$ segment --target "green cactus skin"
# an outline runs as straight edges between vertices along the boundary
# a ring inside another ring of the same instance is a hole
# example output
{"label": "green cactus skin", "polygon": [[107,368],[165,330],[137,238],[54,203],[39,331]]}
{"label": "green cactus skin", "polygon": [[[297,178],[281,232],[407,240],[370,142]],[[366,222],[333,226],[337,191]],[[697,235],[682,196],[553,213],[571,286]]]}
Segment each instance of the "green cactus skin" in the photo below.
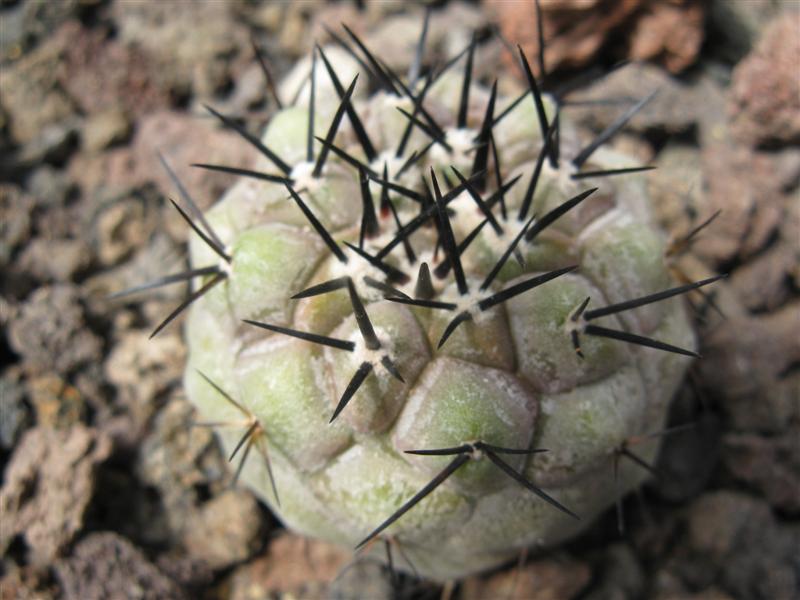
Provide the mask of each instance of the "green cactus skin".
{"label": "green cactus skin", "polygon": [[[409,455],[405,450],[445,448],[478,441],[505,447],[549,450],[538,454],[504,456],[509,465],[580,517],[580,522],[531,493],[484,458],[470,461],[382,533],[400,545],[399,565],[439,582],[494,567],[528,547],[550,547],[576,534],[624,493],[640,485],[649,474],[631,461],[620,461],[614,477],[617,452],[630,437],[663,429],[668,404],[690,363],[686,357],[602,337],[582,336],[582,359],[571,345],[571,315],[587,296],[592,309],[658,292],[672,285],[664,261],[665,238],[655,227],[641,174],[573,180],[574,165],[562,159],[557,170],[545,162],[529,214],[541,216],[588,188],[600,188],[533,239],[519,243],[525,267],[510,257],[486,292],[478,287],[524,224],[516,217],[543,141],[531,94],[493,128],[503,181],[523,176],[506,194],[502,236],[487,225],[461,257],[470,293],[460,296],[451,273],[444,279],[433,277],[435,300],[457,304],[456,312],[398,304],[364,283],[365,275],[384,282],[386,275],[343,245],[347,263],[337,260],[282,185],[244,177],[205,216],[232,259],[226,264],[199,237],[191,241],[191,262],[194,267],[220,264],[227,278],[192,305],[186,328],[190,356],[184,385],[202,420],[230,424],[217,430],[224,449],[231,454],[247,428],[253,425],[261,453],[253,452],[242,465],[241,478],[294,531],[352,548],[433,479],[454,457]],[[261,140],[292,167],[293,187],[337,242],[358,243],[362,209],[359,176],[353,167],[331,153],[319,179],[305,160],[309,112],[307,86],[296,105],[275,113]],[[438,79],[428,92],[424,105],[446,131],[452,154],[437,145],[397,182],[420,193],[432,167],[446,194],[445,176],[456,182],[451,166],[468,175],[473,161],[472,147],[489,99],[489,89],[472,83],[466,129],[455,126],[463,75],[452,70]],[[416,126],[401,158],[394,153],[408,120],[396,108],[413,112],[413,101],[380,91],[368,96],[363,74],[352,99],[379,156],[369,166],[380,174],[385,161],[391,179],[410,154],[430,141]],[[679,297],[598,319],[595,324],[646,336],[692,350],[696,341]],[[571,265],[579,268],[473,316],[438,349],[439,338],[454,315],[490,295],[539,274]],[[411,266],[400,244],[385,259],[410,277],[406,284],[391,284],[413,298],[420,261],[434,269],[447,255],[436,246],[436,228],[422,227],[409,238],[418,260]],[[349,275],[373,325],[382,348],[370,351],[359,332],[347,288],[295,301],[291,296],[313,285]],[[316,68],[315,134],[323,138],[340,102],[326,70]],[[447,206],[457,244],[484,218],[465,191]],[[243,323],[250,319],[354,342],[354,352],[321,346]],[[328,422],[354,372],[366,361],[374,366],[339,418]],[[391,214],[381,212],[379,234],[364,241],[364,250],[373,256],[394,238],[397,227]],[[586,171],[630,167],[631,160],[600,147],[582,167]],[[346,88],[359,66],[336,47],[324,50]],[[334,143],[360,160],[366,160],[346,115]],[[561,154],[571,157],[579,148],[578,137],[562,117],[560,135]],[[417,203],[391,191],[401,221],[406,224],[420,212]],[[405,379],[402,383],[379,364],[382,356],[389,355]],[[637,455],[653,461],[659,440],[637,446]],[[286,86],[296,85],[308,70],[308,60],[291,73]],[[490,154],[485,198],[496,190]],[[267,449],[281,504],[274,495],[266,460]],[[271,162],[262,157],[255,170],[276,173]],[[380,203],[381,185],[369,182],[375,204]],[[497,96],[496,115],[514,99]],[[236,400],[242,411],[226,399],[203,375]],[[545,101],[549,120],[556,114],[553,102]]]}

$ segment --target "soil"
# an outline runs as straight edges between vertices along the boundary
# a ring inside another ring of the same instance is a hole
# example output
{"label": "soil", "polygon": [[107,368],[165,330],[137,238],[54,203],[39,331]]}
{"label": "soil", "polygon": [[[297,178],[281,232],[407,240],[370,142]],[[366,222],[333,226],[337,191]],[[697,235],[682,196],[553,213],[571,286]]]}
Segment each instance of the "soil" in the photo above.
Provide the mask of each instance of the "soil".
{"label": "soil", "polygon": [[[392,572],[370,554],[362,556],[288,532],[249,491],[233,486],[232,475],[209,430],[187,427],[193,411],[180,390],[185,348],[178,326],[149,341],[149,333],[186,291],[168,287],[137,302],[109,302],[110,293],[162,275],[185,262],[186,227],[165,200],[172,191],[155,153],[165,153],[201,205],[208,207],[233,180],[227,175],[191,169],[190,162],[246,163],[253,155],[239,140],[204,117],[203,103],[238,116],[256,130],[276,108],[250,45],[251,37],[263,48],[277,78],[342,20],[391,57],[392,66],[409,64],[423,9],[404,3],[279,3],[242,0],[223,2],[34,1],[0,1],[0,320],[0,552],[0,598],[221,598],[406,598],[573,600],[791,600],[800,590],[800,165],[798,82],[800,14],[793,3],[735,1],[619,3],[618,13],[603,11],[604,1],[582,3],[585,23],[597,23],[586,45],[575,44],[581,27],[559,27],[575,0],[548,1],[546,34],[554,53],[548,84],[570,87],[565,108],[588,134],[599,132],[621,113],[618,101],[660,88],[659,96],[613,141],[616,146],[657,167],[649,181],[662,225],[678,240],[720,210],[718,218],[670,258],[676,279],[696,280],[721,271],[730,274],[709,296],[690,296],[703,353],[674,402],[671,421],[696,425],[667,438],[657,466],[662,476],[623,501],[624,534],[612,509],[577,539],[555,550],[522,555],[516,564],[442,587]],[[440,58],[453,55],[479,30],[476,77],[488,80],[495,64],[505,61],[510,86],[519,74],[492,26],[499,3],[441,3],[433,13],[428,40]],[[596,75],[626,57],[645,60],[602,76],[576,77],[576,66]],[[533,20],[515,19],[515,34],[528,43],[537,38]]]}

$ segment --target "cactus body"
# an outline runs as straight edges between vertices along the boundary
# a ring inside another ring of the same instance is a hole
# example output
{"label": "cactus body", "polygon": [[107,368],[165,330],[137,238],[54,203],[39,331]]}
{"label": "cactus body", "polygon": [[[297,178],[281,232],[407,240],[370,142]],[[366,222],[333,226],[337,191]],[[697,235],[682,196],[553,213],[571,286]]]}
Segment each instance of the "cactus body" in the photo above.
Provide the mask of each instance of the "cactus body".
{"label": "cactus body", "polygon": [[[202,419],[222,423],[217,433],[230,454],[250,424],[258,435],[247,438],[241,478],[294,531],[353,547],[443,471],[455,457],[406,454],[406,450],[450,448],[481,441],[498,447],[548,450],[542,453],[501,455],[506,465],[579,517],[580,522],[521,484],[477,450],[450,477],[383,532],[403,549],[395,561],[440,581],[495,566],[529,546],[551,546],[573,535],[648,474],[630,461],[615,461],[627,439],[663,428],[668,403],[684,375],[688,358],[604,337],[581,335],[580,357],[570,337],[584,325],[571,317],[587,297],[593,309],[658,292],[672,285],[663,261],[665,240],[654,225],[641,175],[574,179],[571,161],[580,144],[566,117],[561,118],[559,167],[544,161],[530,208],[519,217],[543,141],[532,94],[491,129],[496,152],[488,153],[486,175],[475,186],[485,200],[497,190],[494,155],[499,159],[501,182],[521,177],[491,208],[501,231],[486,223],[460,258],[463,281],[458,282],[441,215],[436,212],[406,240],[415,254],[413,263],[399,242],[381,260],[395,269],[393,276],[341,242],[359,246],[364,208],[359,171],[332,153],[318,178],[307,156],[309,98],[307,81],[296,105],[275,114],[261,140],[290,166],[291,187],[333,238],[345,259],[337,258],[283,184],[243,177],[205,216],[232,260],[222,265],[226,278],[192,305],[186,328],[190,355],[184,384]],[[402,155],[395,151],[409,121],[397,108],[414,113],[412,100],[383,91],[368,94],[364,75],[351,97],[377,154],[369,161],[346,114],[333,142],[372,169],[368,188],[376,208],[378,228],[364,236],[363,252],[374,258],[396,238],[398,222],[381,202],[384,164],[389,179],[435,203],[460,182],[451,166],[468,178],[481,145],[476,143],[491,95],[489,89],[472,82],[465,126],[457,126],[462,74],[450,71],[431,86],[423,105],[443,128],[450,150],[437,143],[398,178],[394,177],[410,155],[431,143],[424,131],[414,126]],[[598,318],[593,325],[638,334],[691,350],[696,342],[679,297]],[[462,242],[487,218],[466,190],[444,205],[455,244]],[[324,137],[341,101],[327,71],[316,66],[314,134]],[[485,289],[486,278],[524,227],[532,228],[561,204],[596,186],[597,190],[527,241],[524,236]],[[420,264],[425,262],[433,273],[425,300],[454,305],[447,310],[388,300],[392,293],[368,284],[366,278],[389,285],[413,300],[421,295]],[[584,172],[629,167],[630,160],[600,147],[582,167]],[[401,224],[408,224],[424,210],[424,202],[387,190]],[[326,346],[247,324],[247,320],[338,339],[346,348]],[[484,309],[487,298],[555,270],[566,270],[557,277]],[[330,48],[325,51],[346,89],[359,67],[346,54]],[[190,244],[194,267],[221,263],[219,257],[199,237]],[[292,296],[315,285],[348,277],[352,285],[297,300]],[[375,338],[369,344],[354,313],[353,289],[365,308]],[[360,368],[368,370],[348,404],[331,424],[331,416]],[[657,439],[638,447],[639,457],[654,459]],[[286,86],[301,86],[308,62],[287,79]],[[443,333],[459,314],[467,315],[439,348]],[[494,114],[499,114],[514,99],[497,95]],[[254,169],[275,174],[274,165],[264,157]],[[435,269],[450,259],[451,269],[441,278]],[[556,106],[546,100],[546,115],[552,123]],[[382,361],[386,356],[398,370],[394,376]],[[271,486],[267,453],[280,502]],[[324,146],[316,141],[313,154],[317,159]]]}

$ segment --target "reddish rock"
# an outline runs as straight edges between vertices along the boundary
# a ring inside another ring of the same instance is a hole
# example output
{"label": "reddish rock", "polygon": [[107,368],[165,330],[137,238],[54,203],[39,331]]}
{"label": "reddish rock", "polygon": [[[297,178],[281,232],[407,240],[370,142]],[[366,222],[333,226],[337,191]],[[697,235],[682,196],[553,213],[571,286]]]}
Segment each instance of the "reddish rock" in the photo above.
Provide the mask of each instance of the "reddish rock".
{"label": "reddish rock", "polygon": [[730,96],[730,109],[733,131],[738,138],[748,143],[758,145],[795,143],[800,141],[800,21],[800,11],[787,11],[768,26],[756,48],[734,70]]}
{"label": "reddish rock", "polygon": [[[607,45],[627,42],[628,58],[655,60],[673,72],[679,72],[693,63],[702,45],[705,5],[698,0],[553,0],[541,3],[545,44],[545,63],[547,71],[583,67],[590,63]],[[513,43],[520,43],[530,59],[538,54],[537,25],[534,0],[511,2],[500,0],[484,0],[496,13],[503,35]],[[538,76],[538,64],[530,64]]]}
{"label": "reddish rock", "polygon": [[697,0],[668,0],[650,3],[635,23],[630,41],[629,58],[635,60],[647,60],[657,62],[673,73],[679,73],[694,63],[703,43],[705,10],[704,5]]}
{"label": "reddish rock", "polygon": [[[545,63],[547,71],[554,71],[563,68],[575,68],[583,66],[592,60],[607,41],[611,31],[621,26],[642,5],[642,0],[557,0],[553,2],[542,2],[543,30],[545,42]],[[541,76],[534,58],[538,54],[537,21],[534,1],[506,2],[502,0],[488,0],[487,4],[497,12],[498,19],[503,35],[513,43],[519,43],[528,57],[537,76]]]}

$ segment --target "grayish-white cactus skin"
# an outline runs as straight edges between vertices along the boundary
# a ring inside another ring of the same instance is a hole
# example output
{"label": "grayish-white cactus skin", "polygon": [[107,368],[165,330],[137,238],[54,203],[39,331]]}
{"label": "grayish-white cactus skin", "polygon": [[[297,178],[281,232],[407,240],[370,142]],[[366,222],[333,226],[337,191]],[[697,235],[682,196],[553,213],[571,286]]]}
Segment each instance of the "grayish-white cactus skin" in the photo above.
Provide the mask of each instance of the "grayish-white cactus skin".
{"label": "grayish-white cactus skin", "polygon": [[[184,385],[202,420],[222,423],[216,430],[228,454],[250,432],[237,458],[249,450],[240,477],[293,531],[353,548],[442,471],[455,456],[411,455],[407,450],[448,448],[478,442],[515,449],[548,449],[540,454],[499,454],[506,463],[556,501],[581,517],[579,521],[515,481],[481,451],[382,533],[403,551],[394,555],[397,564],[434,580],[457,578],[498,565],[528,547],[550,547],[577,533],[623,494],[641,484],[649,473],[631,461],[616,459],[626,440],[663,429],[668,405],[691,360],[687,356],[581,333],[582,358],[576,353],[571,336],[586,324],[570,318],[588,296],[589,310],[651,294],[673,287],[664,262],[665,239],[654,223],[642,173],[574,180],[572,158],[582,143],[562,115],[558,169],[545,160],[530,210],[521,221],[517,215],[543,142],[535,104],[530,94],[492,130],[503,182],[522,177],[505,195],[506,220],[498,203],[492,207],[503,234],[486,225],[461,256],[468,292],[461,295],[451,270],[444,279],[433,276],[434,300],[456,304],[454,312],[392,302],[363,278],[386,281],[386,275],[341,242],[358,245],[362,211],[359,172],[333,153],[318,178],[307,161],[308,59],[283,81],[284,98],[292,97],[302,87],[295,105],[275,113],[261,140],[291,167],[292,186],[334,239],[348,261],[338,261],[283,185],[243,176],[205,216],[232,259],[220,265],[227,278],[192,304],[186,327],[190,355]],[[421,193],[433,170],[444,195],[458,181],[451,165],[469,178],[474,158],[474,142],[491,96],[488,88],[472,82],[466,128],[456,126],[464,70],[456,67],[435,81],[423,105],[444,130],[452,152],[437,144],[395,182]],[[378,155],[369,166],[380,177],[385,162],[390,180],[412,152],[424,148],[431,139],[416,126],[401,157],[395,152],[408,122],[397,107],[413,113],[413,101],[381,90],[368,95],[367,75],[347,53],[332,47],[323,49],[345,89],[360,72],[352,99]],[[630,332],[692,351],[696,341],[680,296],[593,320],[594,325]],[[412,265],[399,243],[384,259],[410,278],[390,284],[414,299],[420,262],[434,269],[447,258],[432,220],[408,238],[417,258]],[[540,219],[569,199],[595,186],[599,189],[519,248],[524,266],[512,255],[486,291],[480,285],[533,213]],[[358,327],[347,288],[296,300],[291,297],[312,285],[348,275],[373,327],[381,348],[369,348]],[[341,101],[327,72],[317,60],[314,134],[324,137]],[[447,205],[455,242],[460,243],[485,217],[464,191]],[[484,311],[475,307],[479,301],[538,275],[574,265],[578,267]],[[354,351],[323,346],[244,323],[244,319],[353,342]],[[393,239],[398,228],[390,211],[378,211],[379,233],[364,240],[363,249],[374,257]],[[584,172],[630,167],[634,162],[601,146],[581,168]],[[328,423],[354,373],[365,361],[374,366],[336,421]],[[335,137],[335,145],[367,163],[347,114]],[[219,256],[197,236],[191,243],[192,267],[221,264]],[[389,194],[404,225],[420,213],[419,204],[393,191]],[[438,348],[445,327],[463,309],[472,315]],[[637,455],[652,462],[658,449],[657,437],[636,446]],[[483,198],[497,190],[491,151]],[[380,364],[388,355],[403,377],[401,382]],[[497,94],[495,115],[515,100]],[[382,185],[374,179],[368,183],[377,207]],[[253,169],[280,174],[264,157]],[[545,97],[548,119],[552,122],[556,105]],[[266,457],[267,451],[280,503],[273,492]],[[314,144],[315,160],[324,146]]]}

